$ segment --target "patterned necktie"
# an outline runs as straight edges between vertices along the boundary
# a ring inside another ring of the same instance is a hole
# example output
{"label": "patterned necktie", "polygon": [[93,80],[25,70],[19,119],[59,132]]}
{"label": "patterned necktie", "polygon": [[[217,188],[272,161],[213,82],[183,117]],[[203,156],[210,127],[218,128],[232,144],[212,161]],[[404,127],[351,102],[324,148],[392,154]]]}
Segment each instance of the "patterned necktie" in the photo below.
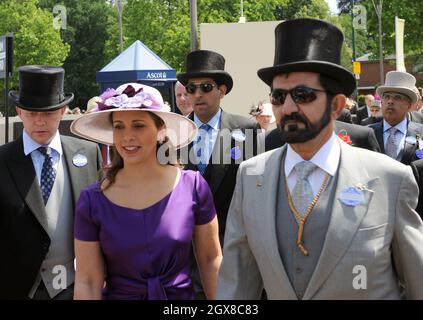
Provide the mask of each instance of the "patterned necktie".
{"label": "patterned necktie", "polygon": [[200,127],[198,141],[197,139],[196,145],[197,143],[197,159],[199,159],[199,164],[198,162],[197,167],[201,174],[204,175],[207,165],[209,159],[210,145],[209,132],[212,128],[210,125],[206,124],[202,124]]}
{"label": "patterned necktie", "polygon": [[293,195],[292,197],[294,205],[296,209],[300,214],[303,218],[307,209],[313,200],[314,196],[310,182],[308,181],[308,177],[311,173],[317,166],[311,162],[303,161],[296,164],[295,169],[297,173],[297,180],[293,190]]}
{"label": "patterned necktie", "polygon": [[44,156],[44,160],[42,168],[40,183],[44,204],[46,205],[52,189],[55,179],[56,175],[56,171],[53,166],[53,163],[51,153],[51,148],[45,147],[39,147],[37,150]]}
{"label": "patterned necktie", "polygon": [[397,158],[397,154],[398,144],[395,134],[396,133],[398,129],[394,127],[391,127],[389,130],[389,134],[385,150],[386,154],[387,155],[392,158],[395,159]]}

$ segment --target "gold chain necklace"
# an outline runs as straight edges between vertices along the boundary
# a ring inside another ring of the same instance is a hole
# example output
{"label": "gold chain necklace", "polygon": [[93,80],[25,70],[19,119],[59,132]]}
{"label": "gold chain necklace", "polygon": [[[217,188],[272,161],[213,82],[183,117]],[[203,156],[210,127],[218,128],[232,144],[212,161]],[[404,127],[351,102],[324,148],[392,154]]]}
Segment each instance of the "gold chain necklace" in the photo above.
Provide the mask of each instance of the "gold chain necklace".
{"label": "gold chain necklace", "polygon": [[311,213],[327,183],[329,178],[329,174],[326,174],[323,182],[318,192],[307,209],[303,217],[299,214],[294,205],[288,186],[287,182],[285,180],[285,187],[287,195],[288,201],[289,206],[296,219],[299,221],[299,226],[296,244],[305,257],[309,255],[308,251],[304,248],[303,243],[303,233],[305,224],[307,219]]}

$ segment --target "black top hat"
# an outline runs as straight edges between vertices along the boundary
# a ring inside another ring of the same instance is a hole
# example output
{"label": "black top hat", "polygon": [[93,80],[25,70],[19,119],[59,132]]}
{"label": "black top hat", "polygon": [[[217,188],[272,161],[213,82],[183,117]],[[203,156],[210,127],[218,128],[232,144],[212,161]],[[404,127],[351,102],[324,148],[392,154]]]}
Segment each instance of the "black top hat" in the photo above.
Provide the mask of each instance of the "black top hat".
{"label": "black top hat", "polygon": [[356,82],[352,73],[340,65],[342,44],[344,39],[342,32],[335,26],[324,21],[313,19],[297,19],[285,21],[279,24],[275,30],[275,51],[274,66],[258,70],[258,76],[267,84],[271,86],[273,79],[277,74],[295,72],[313,72],[323,74],[339,82],[345,95],[348,96],[354,92],[356,86]]}
{"label": "black top hat", "polygon": [[27,65],[19,68],[19,91],[10,90],[9,94],[9,98],[18,106],[23,109],[30,111],[53,111],[61,108],[73,100],[74,96],[72,93],[65,95],[63,91],[64,77],[64,69],[59,67],[36,65]]}
{"label": "black top hat", "polygon": [[190,78],[201,77],[209,77],[214,79],[218,85],[222,84],[226,85],[227,89],[226,94],[230,92],[233,86],[233,80],[229,73],[224,71],[225,64],[225,60],[223,56],[218,53],[212,51],[206,50],[196,50],[198,51],[193,51],[187,55],[186,65],[187,63],[186,73],[182,73],[177,76],[178,81],[182,83],[185,86]]}

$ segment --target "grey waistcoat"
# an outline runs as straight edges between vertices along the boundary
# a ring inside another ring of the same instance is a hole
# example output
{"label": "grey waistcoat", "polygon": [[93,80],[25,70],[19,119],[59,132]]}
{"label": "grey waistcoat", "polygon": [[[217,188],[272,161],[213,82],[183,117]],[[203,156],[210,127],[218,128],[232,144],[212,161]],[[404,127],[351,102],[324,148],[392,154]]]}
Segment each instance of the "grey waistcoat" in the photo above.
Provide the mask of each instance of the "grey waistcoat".
{"label": "grey waistcoat", "polygon": [[51,298],[55,296],[74,282],[75,275],[74,262],[73,229],[73,213],[74,209],[69,176],[63,156],[62,155],[59,162],[57,175],[49,198],[46,207],[48,226],[47,232],[51,240],[51,244],[45,259],[41,265],[40,272],[34,285],[28,296],[32,298],[41,281],[43,281]]}
{"label": "grey waistcoat", "polygon": [[283,155],[281,164],[278,191],[276,219],[277,235],[279,252],[285,269],[293,288],[297,295],[298,299],[302,299],[318,261],[324,242],[331,216],[333,202],[335,194],[337,175],[330,177],[324,190],[321,194],[316,205],[306,221],[303,234],[303,244],[309,253],[309,255],[305,257],[296,244],[298,229],[298,224],[289,206],[285,186],[286,177],[284,172],[285,155]]}

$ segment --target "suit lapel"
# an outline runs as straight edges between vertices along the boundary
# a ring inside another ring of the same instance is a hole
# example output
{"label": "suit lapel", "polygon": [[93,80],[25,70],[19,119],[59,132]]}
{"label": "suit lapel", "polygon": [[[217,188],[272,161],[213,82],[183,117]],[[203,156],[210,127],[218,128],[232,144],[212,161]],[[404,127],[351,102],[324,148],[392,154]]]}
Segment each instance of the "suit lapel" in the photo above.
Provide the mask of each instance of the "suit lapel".
{"label": "suit lapel", "polygon": [[83,187],[89,185],[88,163],[84,166],[76,167],[73,163],[73,159],[75,155],[80,154],[86,156],[85,148],[79,146],[71,142],[71,140],[64,136],[61,136],[61,138],[64,160],[67,168],[73,195],[73,204],[78,200],[80,191]]}
{"label": "suit lapel", "polygon": [[375,135],[381,150],[381,153],[385,153],[384,145],[383,134],[383,121],[382,121],[376,125],[374,131]]}
{"label": "suit lapel", "polygon": [[39,185],[32,160],[31,155],[25,156],[23,149],[23,140],[22,136],[14,142],[14,149],[6,163],[13,180],[15,181],[18,192],[40,224],[47,233],[48,228],[47,217]]}
{"label": "suit lapel", "polygon": [[258,215],[254,215],[256,219],[257,233],[261,235],[262,245],[260,246],[264,248],[273,273],[276,278],[281,280],[279,282],[284,284],[286,288],[279,288],[290,296],[286,299],[297,299],[295,292],[291,285],[282,262],[278,248],[277,232],[276,227],[276,213],[277,209],[276,204],[277,191],[279,186],[279,181],[282,155],[286,152],[286,145],[281,148],[277,149],[265,162],[266,169],[262,175],[258,175],[256,185],[252,186],[257,193],[256,199],[260,199],[260,201],[254,201],[255,208],[252,212],[261,212],[262,214]]}
{"label": "suit lapel", "polygon": [[409,164],[413,160],[416,149],[417,142],[414,144],[412,144],[407,141],[407,137],[411,136],[415,138],[417,133],[416,129],[413,123],[412,122],[408,122],[407,128],[406,137],[404,145],[404,148],[398,157],[398,160],[405,164]]}
{"label": "suit lapel", "polygon": [[[366,170],[357,159],[356,155],[353,148],[347,145],[341,144],[341,156],[339,168],[337,172],[337,181],[335,191],[335,200],[333,205],[331,218],[322,251],[314,272],[304,295],[304,299],[311,299],[324,282],[348,249],[354,236],[358,229],[367,211],[375,189],[379,181],[378,179],[370,179]],[[339,199],[340,194],[346,187],[363,187],[362,191],[364,199],[362,203],[356,206],[348,206],[342,203]]]}

